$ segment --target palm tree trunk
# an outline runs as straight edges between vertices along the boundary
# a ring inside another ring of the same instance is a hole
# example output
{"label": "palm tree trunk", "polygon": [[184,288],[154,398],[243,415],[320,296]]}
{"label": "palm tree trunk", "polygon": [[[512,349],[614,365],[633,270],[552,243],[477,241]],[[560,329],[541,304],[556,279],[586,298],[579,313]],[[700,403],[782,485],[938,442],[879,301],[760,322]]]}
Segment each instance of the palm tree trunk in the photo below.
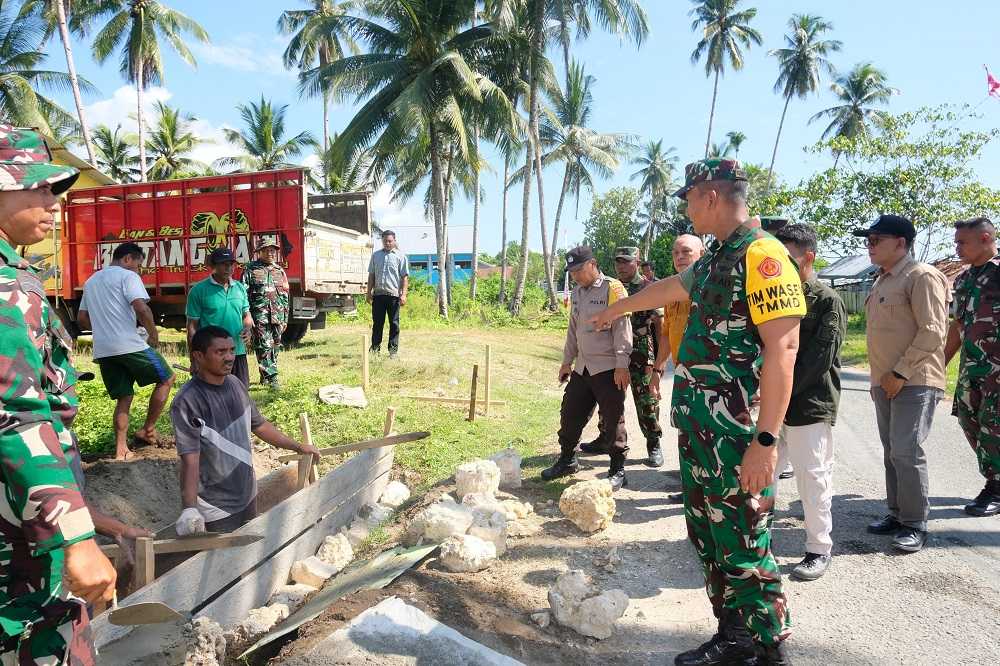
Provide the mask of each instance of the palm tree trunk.
{"label": "palm tree trunk", "polygon": [[446,288],[449,307],[452,303],[454,279],[454,259],[450,249],[450,240],[448,232],[452,193],[452,182],[455,146],[452,142],[449,149],[443,195],[445,204],[442,212],[443,220],[446,264],[443,272],[446,276],[447,283]]}
{"label": "palm tree trunk", "polygon": [[72,92],[89,161],[91,165],[96,165],[96,160],[92,138],[85,118],[81,94],[73,56],[65,9],[64,0],[57,0],[56,7],[58,25],[67,63],[67,70],[71,85]]}
{"label": "palm tree trunk", "polygon": [[329,98],[328,91],[324,89],[322,98],[323,116],[323,125],[322,129],[323,135],[323,152],[325,156],[328,151],[329,145]]}
{"label": "palm tree trunk", "polygon": [[140,170],[140,182],[147,182],[146,167],[146,153],[144,127],[143,96],[144,92],[144,77],[141,70],[136,80],[137,94],[137,108],[138,142]]}
{"label": "palm tree trunk", "polygon": [[470,300],[476,301],[479,242],[480,190],[480,174],[478,160],[479,132],[477,126],[473,130],[473,140],[477,150],[477,162],[474,166],[474,191],[473,229],[472,252],[472,266],[470,280]]}
{"label": "palm tree trunk", "polygon": [[708,129],[708,134],[706,139],[705,152],[705,158],[709,158],[709,153],[714,117],[714,113],[716,104],[720,71],[717,69],[715,73],[713,91],[713,95],[710,109],[710,113]]}
{"label": "palm tree trunk", "polygon": [[791,97],[789,94],[786,99],[781,117],[770,164],[768,172],[768,179],[766,184],[765,195],[769,194],[772,187],[773,177],[773,170],[783,125]]}
{"label": "palm tree trunk", "polygon": [[523,299],[528,269],[529,249],[528,245],[529,241],[531,178],[533,166],[532,149],[529,138],[525,146],[525,157],[524,178],[522,198],[522,219],[521,252],[515,289],[510,305],[510,311],[514,316],[519,314]]}
{"label": "palm tree trunk", "polygon": [[446,273],[447,241],[444,213],[445,205],[442,178],[442,169],[440,149],[440,138],[435,125],[432,120],[429,124],[431,167],[432,207],[435,226],[436,236],[438,268],[438,291],[439,313],[443,318],[448,319],[448,299]]}
{"label": "palm tree trunk", "polygon": [[534,129],[531,143],[534,147],[535,173],[537,181],[538,191],[539,219],[543,250],[544,273],[546,284],[546,288],[549,298],[549,308],[553,311],[557,311],[558,307],[555,291],[551,253],[548,240],[548,233],[545,218],[544,195],[543,179],[538,122],[539,111],[536,107],[534,114]]}
{"label": "palm tree trunk", "polygon": [[505,155],[504,162],[504,172],[502,190],[501,239],[500,265],[501,269],[499,290],[497,303],[502,306],[506,298],[507,276],[507,212],[508,194],[507,189],[509,182],[510,159]]}
{"label": "palm tree trunk", "polygon": [[557,253],[558,249],[558,238],[561,216],[563,210],[565,198],[570,182],[570,166],[568,163],[565,170],[564,178],[557,207],[554,224],[551,258],[551,272],[553,283],[555,279],[556,267],[558,259]]}

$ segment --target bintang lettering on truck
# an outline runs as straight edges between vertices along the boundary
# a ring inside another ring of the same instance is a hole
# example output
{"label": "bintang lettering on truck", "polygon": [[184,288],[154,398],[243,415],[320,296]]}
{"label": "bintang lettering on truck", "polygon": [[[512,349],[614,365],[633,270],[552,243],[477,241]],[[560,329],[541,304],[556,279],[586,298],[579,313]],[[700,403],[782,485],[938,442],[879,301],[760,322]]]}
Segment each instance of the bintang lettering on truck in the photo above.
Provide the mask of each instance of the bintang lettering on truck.
{"label": "bintang lettering on truck", "polygon": [[751,307],[756,309],[759,314],[798,308],[803,304],[801,285],[793,283],[782,283],[765,287],[752,292],[748,296],[748,300]]}

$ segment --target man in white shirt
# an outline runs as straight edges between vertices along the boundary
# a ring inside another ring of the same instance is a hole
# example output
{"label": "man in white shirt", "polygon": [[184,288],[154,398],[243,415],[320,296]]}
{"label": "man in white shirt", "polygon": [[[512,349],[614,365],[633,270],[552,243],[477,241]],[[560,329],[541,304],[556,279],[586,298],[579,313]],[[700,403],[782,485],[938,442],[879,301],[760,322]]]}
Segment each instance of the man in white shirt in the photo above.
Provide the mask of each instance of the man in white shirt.
{"label": "man in white shirt", "polygon": [[[158,334],[152,312],[147,303],[149,297],[138,272],[145,258],[144,250],[135,243],[127,242],[117,247],[113,253],[111,265],[95,273],[85,284],[79,314],[80,326],[93,332],[93,358],[98,365],[109,396],[117,401],[114,416],[116,459],[124,460],[129,452],[127,441],[130,409],[134,394],[134,386],[156,385],[150,398],[144,425],[132,436],[140,445],[157,443],[155,424],[165,406],[174,378],[168,363],[154,348],[158,343]],[[138,330],[139,323],[145,330],[146,338]]]}

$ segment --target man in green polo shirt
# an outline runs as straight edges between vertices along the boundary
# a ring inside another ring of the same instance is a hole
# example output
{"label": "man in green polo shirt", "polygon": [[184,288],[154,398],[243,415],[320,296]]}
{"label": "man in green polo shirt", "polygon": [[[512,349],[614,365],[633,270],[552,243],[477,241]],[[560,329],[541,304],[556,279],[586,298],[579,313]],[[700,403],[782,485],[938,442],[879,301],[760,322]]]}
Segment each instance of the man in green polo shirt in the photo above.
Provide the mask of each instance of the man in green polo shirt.
{"label": "man in green polo shirt", "polygon": [[207,326],[218,326],[227,331],[234,340],[236,357],[231,373],[245,385],[249,387],[249,367],[247,361],[247,350],[253,325],[246,288],[241,282],[232,279],[236,261],[232,251],[227,248],[217,248],[208,256],[212,274],[192,287],[189,293],[186,309],[187,322],[187,336],[189,348],[195,331]]}

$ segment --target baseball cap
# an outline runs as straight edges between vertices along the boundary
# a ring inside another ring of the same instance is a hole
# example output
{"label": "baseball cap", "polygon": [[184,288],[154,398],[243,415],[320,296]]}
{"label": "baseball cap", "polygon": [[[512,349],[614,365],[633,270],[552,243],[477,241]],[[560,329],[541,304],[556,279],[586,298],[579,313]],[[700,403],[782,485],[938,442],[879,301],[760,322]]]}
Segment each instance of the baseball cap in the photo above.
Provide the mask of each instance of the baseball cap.
{"label": "baseball cap", "polygon": [[259,251],[269,247],[273,247],[280,250],[280,245],[277,240],[272,237],[263,237],[259,238],[255,247],[255,251]]}
{"label": "baseball cap", "polygon": [[866,237],[872,234],[881,234],[905,238],[909,242],[915,238],[916,232],[912,222],[908,219],[901,216],[889,214],[882,214],[876,222],[866,229],[853,229],[852,235],[860,237]]}
{"label": "baseball cap", "polygon": [[66,192],[79,176],[79,171],[73,167],[53,164],[51,153],[43,138],[36,130],[29,128],[18,128],[8,125],[0,125],[0,191],[16,191],[37,189],[50,184],[53,193],[58,195]]}
{"label": "baseball cap", "polygon": [[639,248],[632,246],[625,246],[616,248],[615,255],[615,259],[622,259],[635,260],[639,259]]}
{"label": "baseball cap", "polygon": [[581,268],[590,260],[595,259],[591,248],[587,246],[577,246],[567,252],[566,259],[567,269],[572,272]]}
{"label": "baseball cap", "polygon": [[684,199],[689,191],[700,182],[717,180],[740,181],[747,181],[748,177],[740,162],[734,159],[708,158],[687,164],[685,168],[685,185],[675,192],[674,196]]}
{"label": "baseball cap", "polygon": [[226,262],[235,262],[236,260],[232,252],[229,248],[222,247],[213,250],[209,257],[209,264],[213,265]]}

